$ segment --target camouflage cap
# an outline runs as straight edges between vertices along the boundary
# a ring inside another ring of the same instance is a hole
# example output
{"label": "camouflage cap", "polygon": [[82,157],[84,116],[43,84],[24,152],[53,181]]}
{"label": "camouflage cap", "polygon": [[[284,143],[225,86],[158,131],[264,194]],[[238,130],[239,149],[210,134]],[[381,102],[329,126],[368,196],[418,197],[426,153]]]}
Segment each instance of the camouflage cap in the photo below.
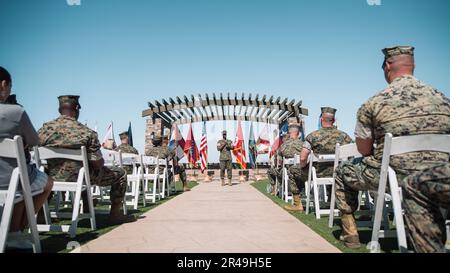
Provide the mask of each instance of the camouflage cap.
{"label": "camouflage cap", "polygon": [[385,48],[382,51],[385,56],[385,59],[388,59],[394,56],[403,55],[409,55],[414,56],[414,50],[415,48],[411,46],[395,46],[397,47]]}
{"label": "camouflage cap", "polygon": [[337,110],[337,109],[330,107],[321,107],[321,111],[322,115],[324,113],[329,113],[335,115],[335,114]]}
{"label": "camouflage cap", "polygon": [[79,104],[79,100],[80,96],[74,95],[62,95],[58,97],[59,102],[60,106],[65,105],[63,104],[69,105],[73,105],[78,106],[78,109],[81,109],[81,105]]}
{"label": "camouflage cap", "polygon": [[128,138],[128,131],[125,131],[121,133],[120,132],[119,136],[121,140],[126,138],[127,136]]}

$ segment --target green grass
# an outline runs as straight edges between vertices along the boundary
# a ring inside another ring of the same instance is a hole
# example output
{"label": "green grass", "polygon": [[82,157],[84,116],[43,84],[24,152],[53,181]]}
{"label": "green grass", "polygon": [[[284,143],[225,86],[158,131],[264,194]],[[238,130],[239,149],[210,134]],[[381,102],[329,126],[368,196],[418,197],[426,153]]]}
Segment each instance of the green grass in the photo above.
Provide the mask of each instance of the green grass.
{"label": "green grass", "polygon": [[[352,249],[348,248],[338,239],[341,232],[339,216],[335,218],[335,222],[333,228],[328,228],[328,217],[326,216],[316,220],[314,212],[307,215],[303,212],[288,212],[309,227],[323,238],[343,252],[348,253],[366,253],[370,252],[366,248],[367,243],[371,240],[371,229],[367,228],[358,228],[361,243],[361,247],[358,249]],[[266,191],[268,180],[264,180],[250,184],[253,186],[279,206],[283,207],[286,203],[278,197],[270,195]],[[397,242],[396,238],[380,239],[381,252],[396,252],[397,248]]]}
{"label": "green grass", "polygon": [[[101,210],[106,212],[105,214],[96,213],[96,219],[97,229],[93,231],[90,228],[90,223],[89,219],[84,219],[79,221],[77,231],[77,236],[72,239],[66,233],[56,232],[51,232],[41,233],[40,236],[42,247],[42,251],[45,253],[61,253],[70,252],[66,248],[68,243],[71,241],[75,241],[82,245],[101,236],[119,226],[120,225],[108,225],[108,218],[109,206],[105,204],[106,205],[97,205],[95,208],[96,212]],[[173,194],[169,197],[162,200],[159,200],[154,204],[148,202],[144,208],[141,203],[137,210],[135,210],[128,208],[128,214],[132,214],[139,218],[142,214],[164,203],[182,193],[182,183],[177,181],[176,185],[177,193]],[[195,182],[188,182],[188,186],[192,188],[198,184]],[[70,220],[63,220],[57,224],[70,224]]]}

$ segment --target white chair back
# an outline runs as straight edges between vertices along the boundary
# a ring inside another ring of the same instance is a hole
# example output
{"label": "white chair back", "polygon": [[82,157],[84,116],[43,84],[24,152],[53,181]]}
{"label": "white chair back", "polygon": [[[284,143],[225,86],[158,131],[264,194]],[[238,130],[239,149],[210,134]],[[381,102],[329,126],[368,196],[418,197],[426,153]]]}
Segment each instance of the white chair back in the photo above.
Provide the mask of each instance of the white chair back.
{"label": "white chair back", "polygon": [[22,188],[21,195],[23,198],[25,204],[28,221],[32,236],[33,246],[34,252],[41,252],[41,247],[36,222],[34,205],[33,205],[31,189],[25,157],[22,136],[15,136],[14,139],[0,139],[0,157],[7,158],[15,158],[17,162],[17,166],[13,171],[8,188],[8,190],[0,190],[0,203],[2,207],[1,213],[0,232],[0,253],[3,253],[6,242],[15,201],[17,196],[16,194],[19,180]]}
{"label": "white chair back", "polygon": [[102,156],[104,160],[105,163],[103,164],[106,166],[121,166],[121,152],[105,149],[101,149]]}
{"label": "white chair back", "polygon": [[305,185],[306,197],[306,214],[309,214],[310,207],[311,191],[312,188],[314,195],[314,204],[316,219],[320,219],[321,214],[329,214],[329,209],[320,209],[320,205],[319,194],[320,196],[319,186],[321,186],[323,199],[324,201],[329,198],[326,192],[326,185],[330,185],[332,182],[332,178],[323,178],[325,177],[318,178],[316,174],[316,170],[312,163],[316,163],[335,162],[335,154],[316,154],[311,149],[308,159],[309,164],[308,173],[308,179]]}
{"label": "white chair back", "polygon": [[[42,161],[46,160],[47,161],[54,159],[63,159],[77,161],[82,163],[82,166],[78,172],[78,176],[77,181],[54,181],[53,191],[57,192],[66,191],[70,193],[75,193],[73,201],[73,209],[72,213],[54,212],[54,215],[64,217],[71,217],[72,220],[71,225],[38,225],[39,230],[44,231],[57,231],[68,232],[71,238],[75,237],[78,224],[80,217],[89,218],[91,223],[91,229],[96,230],[96,223],[92,197],[89,164],[86,147],[82,145],[80,149],[71,149],[52,147],[35,147],[34,150],[35,161],[38,167],[41,168]],[[86,189],[88,204],[82,204],[89,207],[89,213],[87,217],[83,214],[80,215],[81,192]],[[43,207],[49,207],[46,203]]]}
{"label": "white chair back", "polygon": [[450,135],[438,134],[429,134],[393,137],[391,133],[387,133],[385,136],[384,146],[377,199],[376,203],[374,224],[372,232],[372,239],[369,245],[371,252],[379,252],[379,245],[378,241],[380,234],[381,219],[383,214],[384,200],[388,177],[394,212],[394,218],[396,227],[399,249],[402,253],[407,251],[407,244],[403,219],[401,204],[401,189],[398,185],[395,171],[389,165],[391,156],[414,152],[427,151],[441,152],[450,154]]}
{"label": "white chair back", "polygon": [[283,158],[283,165],[296,165],[300,164],[300,155],[294,155],[294,157],[292,158]]}

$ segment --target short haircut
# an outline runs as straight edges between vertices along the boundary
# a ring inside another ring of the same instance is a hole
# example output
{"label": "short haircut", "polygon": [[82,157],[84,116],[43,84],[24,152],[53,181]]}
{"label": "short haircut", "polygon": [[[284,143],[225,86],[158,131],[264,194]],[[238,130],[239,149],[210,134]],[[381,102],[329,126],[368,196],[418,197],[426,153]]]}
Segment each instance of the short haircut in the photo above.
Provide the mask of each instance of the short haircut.
{"label": "short haircut", "polygon": [[7,81],[5,82],[11,83],[12,80],[11,77],[10,73],[4,68],[0,66],[0,82],[3,81]]}

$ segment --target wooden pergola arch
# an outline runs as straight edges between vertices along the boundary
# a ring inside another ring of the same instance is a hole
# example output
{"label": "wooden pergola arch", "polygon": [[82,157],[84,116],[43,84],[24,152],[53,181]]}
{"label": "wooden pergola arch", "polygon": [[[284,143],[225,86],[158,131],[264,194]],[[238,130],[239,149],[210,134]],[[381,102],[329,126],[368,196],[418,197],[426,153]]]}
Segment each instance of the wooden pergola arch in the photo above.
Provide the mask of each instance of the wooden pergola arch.
{"label": "wooden pergola arch", "polygon": [[299,119],[303,116],[308,115],[308,109],[302,107],[302,100],[297,101],[279,97],[275,99],[274,96],[267,97],[266,95],[260,96],[258,93],[254,98],[250,93],[247,97],[243,92],[240,97],[236,92],[233,97],[229,92],[225,95],[219,92],[219,95],[214,94],[210,95],[206,94],[203,97],[200,93],[197,96],[191,95],[190,98],[183,96],[183,98],[178,97],[160,101],[148,102],[149,108],[142,112],[142,117],[150,117],[154,119],[161,119],[168,124],[182,124],[206,121],[223,120],[236,120],[260,122],[275,124],[280,124],[290,118],[294,117]]}

